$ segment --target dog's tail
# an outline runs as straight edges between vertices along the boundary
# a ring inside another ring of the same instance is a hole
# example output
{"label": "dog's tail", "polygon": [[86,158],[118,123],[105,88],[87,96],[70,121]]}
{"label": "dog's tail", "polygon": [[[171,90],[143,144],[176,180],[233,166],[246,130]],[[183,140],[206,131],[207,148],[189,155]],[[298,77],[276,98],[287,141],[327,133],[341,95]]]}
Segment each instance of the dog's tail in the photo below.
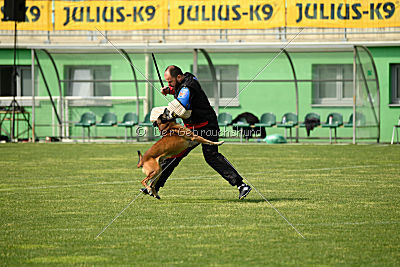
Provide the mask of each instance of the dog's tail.
{"label": "dog's tail", "polygon": [[140,151],[140,150],[137,151],[139,159],[138,162],[137,167],[139,168],[143,166],[143,162],[142,161],[143,157]]}

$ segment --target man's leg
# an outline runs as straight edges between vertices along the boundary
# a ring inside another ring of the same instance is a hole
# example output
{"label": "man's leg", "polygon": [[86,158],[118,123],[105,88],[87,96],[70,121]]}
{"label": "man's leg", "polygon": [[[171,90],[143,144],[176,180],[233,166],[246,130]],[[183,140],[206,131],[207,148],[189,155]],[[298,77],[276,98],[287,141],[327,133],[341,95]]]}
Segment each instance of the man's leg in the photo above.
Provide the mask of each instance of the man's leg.
{"label": "man's leg", "polygon": [[[246,197],[251,190],[251,187],[244,183],[243,179],[237,171],[233,166],[222,154],[218,152],[218,146],[208,145],[202,144],[203,153],[204,157],[207,163],[215,170],[226,180],[233,186],[237,186],[239,190],[239,199]],[[209,135],[204,133],[203,137],[211,141],[218,142],[218,134],[213,134]],[[209,131],[202,131],[206,133]],[[198,132],[201,134],[201,131]]]}

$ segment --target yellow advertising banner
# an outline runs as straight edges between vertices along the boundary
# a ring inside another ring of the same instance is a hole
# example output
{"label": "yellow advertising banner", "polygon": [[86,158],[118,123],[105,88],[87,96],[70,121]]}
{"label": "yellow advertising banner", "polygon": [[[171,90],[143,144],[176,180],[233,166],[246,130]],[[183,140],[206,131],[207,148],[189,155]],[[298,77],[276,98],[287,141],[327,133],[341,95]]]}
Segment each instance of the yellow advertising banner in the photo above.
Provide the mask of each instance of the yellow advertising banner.
{"label": "yellow advertising banner", "polygon": [[74,2],[66,1],[55,1],[55,30],[96,30],[96,28],[100,30],[129,30],[152,29],[164,29],[168,28],[168,0],[137,0],[133,1],[78,1]]}
{"label": "yellow advertising banner", "polygon": [[391,27],[396,27],[400,26],[400,8],[399,1],[385,0],[287,0],[287,27],[315,27],[338,28],[368,28]]}
{"label": "yellow advertising banner", "polygon": [[[18,22],[17,29],[20,30],[33,30],[50,31],[52,30],[51,15],[51,1],[45,0],[42,1],[40,0],[31,1],[27,0],[26,3],[26,18],[25,22]],[[14,30],[14,21],[3,21],[4,15],[4,0],[0,0],[1,11],[0,30]]]}
{"label": "yellow advertising banner", "polygon": [[170,29],[263,29],[267,28],[280,27],[285,24],[285,0],[170,0]]}

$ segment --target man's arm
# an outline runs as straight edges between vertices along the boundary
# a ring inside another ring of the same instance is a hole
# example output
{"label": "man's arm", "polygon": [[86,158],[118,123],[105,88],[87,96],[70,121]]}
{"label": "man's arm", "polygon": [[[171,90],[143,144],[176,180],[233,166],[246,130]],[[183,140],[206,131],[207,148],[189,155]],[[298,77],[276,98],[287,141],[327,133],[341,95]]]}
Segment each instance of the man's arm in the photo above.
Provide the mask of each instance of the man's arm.
{"label": "man's arm", "polygon": [[179,92],[179,94],[177,98],[172,101],[168,104],[168,109],[179,117],[184,118],[182,119],[187,119],[191,116],[191,112],[190,107],[191,109],[190,98],[190,93],[189,88],[185,87],[183,87]]}

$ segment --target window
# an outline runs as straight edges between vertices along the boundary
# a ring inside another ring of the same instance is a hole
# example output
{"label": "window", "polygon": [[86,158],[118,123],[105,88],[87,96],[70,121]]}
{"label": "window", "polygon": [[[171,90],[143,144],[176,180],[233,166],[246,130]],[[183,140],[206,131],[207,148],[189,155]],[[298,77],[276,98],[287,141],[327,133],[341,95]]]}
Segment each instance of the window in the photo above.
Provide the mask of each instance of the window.
{"label": "window", "polygon": [[[238,82],[235,81],[238,79],[238,65],[214,65],[216,71],[216,75],[220,99],[219,104],[221,106],[227,105],[229,102],[229,106],[239,106],[238,98],[235,98],[239,91],[239,87]],[[212,105],[214,101],[214,88],[210,69],[208,65],[198,65],[198,71],[197,76],[203,89],[208,97]],[[223,81],[228,80],[230,81]]]}
{"label": "window", "polygon": [[[313,81],[312,85],[313,91],[313,104],[332,105],[352,105],[353,87],[353,65],[351,64],[314,64],[312,67],[312,77]],[[333,80],[331,81],[325,81],[327,80]],[[315,81],[320,80],[322,81]]]}
{"label": "window", "polygon": [[391,97],[391,104],[400,104],[400,64],[391,64]]}
{"label": "window", "polygon": [[[29,66],[16,66],[17,75],[16,79],[17,81],[16,96],[20,97],[21,96],[32,96],[32,88],[31,67]],[[0,96],[9,96],[7,97],[13,96],[12,88],[13,78],[12,80],[13,72],[13,66],[0,66]]]}
{"label": "window", "polygon": [[[66,66],[66,74],[67,80],[75,80],[79,82],[67,82],[66,92],[66,96],[83,97],[81,98],[90,97],[94,97],[111,96],[111,86],[110,82],[94,82],[97,80],[110,80],[111,76],[111,66]],[[89,106],[87,105],[96,106],[109,105],[110,101],[101,100],[97,100],[93,99],[89,100],[73,100],[69,103],[72,105],[79,106]],[[83,80],[83,83],[78,81]]]}

